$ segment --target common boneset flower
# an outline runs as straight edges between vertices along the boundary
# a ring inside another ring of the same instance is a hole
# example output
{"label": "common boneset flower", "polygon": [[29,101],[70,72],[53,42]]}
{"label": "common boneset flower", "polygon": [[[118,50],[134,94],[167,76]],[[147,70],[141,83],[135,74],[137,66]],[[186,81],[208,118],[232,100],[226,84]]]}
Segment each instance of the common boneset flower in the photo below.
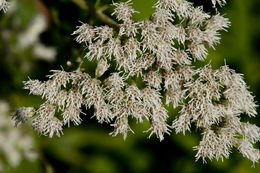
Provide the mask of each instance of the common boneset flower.
{"label": "common boneset flower", "polygon": [[[74,33],[77,43],[84,43],[88,51],[85,57],[92,61],[98,61],[94,79],[88,74],[79,70],[68,72],[61,70],[54,70],[47,81],[29,80],[25,82],[25,89],[29,89],[31,94],[39,95],[46,100],[35,113],[35,117],[32,124],[33,128],[41,134],[51,137],[55,134],[59,136],[62,132],[62,126],[72,123],[78,126],[82,121],[82,106],[89,108],[94,105],[94,116],[99,123],[110,123],[115,130],[109,134],[113,135],[122,134],[125,140],[129,132],[133,132],[128,121],[128,117],[133,117],[139,123],[146,119],[150,121],[150,128],[145,132],[150,132],[149,138],[153,133],[161,140],[174,129],[176,133],[190,131],[192,123],[201,131],[202,139],[198,146],[193,147],[197,151],[196,159],[202,158],[205,163],[207,159],[219,159],[228,158],[233,146],[254,163],[258,161],[260,157],[259,150],[253,148],[252,144],[260,140],[259,127],[240,121],[240,114],[245,113],[251,116],[255,116],[257,106],[243,79],[242,75],[236,73],[226,65],[214,70],[209,64],[197,69],[191,65],[196,61],[203,61],[207,56],[206,46],[213,47],[220,42],[220,30],[226,31],[230,24],[229,20],[218,13],[214,14],[205,13],[202,7],[194,7],[192,3],[185,0],[158,0],[154,7],[155,11],[151,18],[137,22],[132,20],[132,14],[137,12],[131,7],[132,1],[114,3],[115,9],[113,14],[121,23],[118,30],[107,26],[93,27],[83,22]],[[164,95],[166,99],[166,105],[172,103],[174,108],[182,108],[170,127],[167,122],[168,114],[163,102]],[[211,0],[215,8],[217,3],[221,6],[225,4],[225,0]],[[16,114],[15,121],[24,123],[23,114]],[[109,67],[115,72],[106,75]],[[178,16],[179,20],[178,24],[173,24]],[[56,116],[56,112],[61,112],[60,116]],[[115,62],[116,67],[109,63]],[[186,24],[184,19],[189,19]],[[136,82],[141,79],[141,84]]]}
{"label": "common boneset flower", "polygon": [[[14,124],[15,123],[11,121],[10,117],[10,108],[9,104],[5,101],[0,99],[0,147],[1,145],[0,150],[1,155],[0,162],[0,172],[5,172],[11,168],[9,166],[13,167],[17,167],[22,161],[23,159],[34,160],[38,157],[38,156],[33,138],[33,136],[31,136],[27,133],[24,133],[23,129],[13,128]],[[20,107],[15,113],[14,117],[16,122],[20,122],[24,123],[34,115],[35,109],[31,107],[26,108],[24,107]],[[18,119],[15,118],[20,118]],[[16,123],[15,126],[17,125]]]}
{"label": "common boneset flower", "polygon": [[4,0],[0,0],[0,11],[3,10],[4,12],[5,13],[6,13],[10,6],[10,3],[8,1]]}

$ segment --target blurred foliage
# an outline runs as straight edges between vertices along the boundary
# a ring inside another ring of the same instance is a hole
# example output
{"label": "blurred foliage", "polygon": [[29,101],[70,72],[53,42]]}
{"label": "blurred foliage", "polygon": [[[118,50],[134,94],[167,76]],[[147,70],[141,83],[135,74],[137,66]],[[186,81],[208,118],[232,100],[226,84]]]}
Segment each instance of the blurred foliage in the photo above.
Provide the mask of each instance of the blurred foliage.
{"label": "blurred foliage", "polygon": [[[193,133],[181,134],[168,136],[160,143],[154,136],[149,139],[142,132],[148,128],[148,122],[140,124],[131,123],[135,134],[130,134],[125,142],[121,136],[112,137],[107,134],[113,129],[105,124],[99,124],[94,120],[90,118],[94,110],[87,110],[87,115],[82,117],[84,121],[80,126],[64,130],[64,135],[59,138],[50,139],[46,137],[35,137],[41,157],[38,161],[34,162],[23,161],[17,168],[11,168],[6,171],[10,173],[27,172],[37,173],[44,172],[88,173],[149,172],[181,172],[185,173],[196,172],[222,172],[239,173],[260,172],[260,163],[251,169],[252,163],[240,155],[234,150],[229,159],[223,162],[214,160],[203,165],[201,160],[195,162],[195,153],[192,148],[199,143],[199,134]],[[71,34],[80,23],[79,21],[86,22],[97,26],[104,24],[97,12],[101,9],[104,15],[109,15],[113,9],[110,0],[58,0],[54,1],[48,0],[16,0],[17,10],[9,14],[0,13],[0,98],[8,100],[14,110],[17,106],[38,106],[41,102],[40,97],[28,96],[28,92],[22,89],[22,81],[28,77],[44,80],[51,69],[58,69],[62,67],[66,70],[75,70],[79,57],[84,57],[84,48],[77,44]],[[244,74],[246,82],[256,97],[258,104],[260,103],[260,75],[259,71],[260,63],[260,14],[259,10],[260,0],[243,1],[239,0],[230,0],[224,8],[220,9],[221,13],[225,13],[232,23],[231,27],[227,33],[223,31],[221,43],[209,51],[209,55],[206,63],[210,62],[216,69],[225,63],[238,72]],[[55,61],[51,63],[34,58],[31,49],[20,49],[17,40],[18,35],[28,27],[32,19],[37,13],[43,14],[48,20],[48,29],[40,35],[40,39],[44,44],[56,47],[58,53]],[[153,13],[152,4],[157,0],[133,0],[133,7],[141,13],[134,15],[134,20],[141,20],[149,17]],[[204,5],[204,9],[209,12],[215,12],[209,0],[194,0],[196,5]],[[92,71],[96,63],[86,61],[84,67],[88,71]],[[250,120],[260,126],[260,116]],[[169,107],[171,120],[177,111]],[[68,60],[73,63],[69,68],[66,64]]]}

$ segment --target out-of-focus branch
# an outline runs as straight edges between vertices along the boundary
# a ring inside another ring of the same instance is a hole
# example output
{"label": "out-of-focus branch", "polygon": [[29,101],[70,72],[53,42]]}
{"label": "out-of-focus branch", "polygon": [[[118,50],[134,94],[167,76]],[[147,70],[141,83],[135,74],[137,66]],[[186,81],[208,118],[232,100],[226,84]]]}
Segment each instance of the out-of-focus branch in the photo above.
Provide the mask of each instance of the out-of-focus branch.
{"label": "out-of-focus branch", "polygon": [[87,10],[85,11],[89,10],[89,8],[86,2],[87,1],[81,0],[72,0],[74,3],[84,10]]}
{"label": "out-of-focus branch", "polygon": [[97,17],[99,19],[103,22],[107,24],[115,27],[119,27],[118,23],[116,22],[108,16],[105,14],[104,15],[104,11],[108,8],[108,5],[105,5],[101,7],[96,11]]}

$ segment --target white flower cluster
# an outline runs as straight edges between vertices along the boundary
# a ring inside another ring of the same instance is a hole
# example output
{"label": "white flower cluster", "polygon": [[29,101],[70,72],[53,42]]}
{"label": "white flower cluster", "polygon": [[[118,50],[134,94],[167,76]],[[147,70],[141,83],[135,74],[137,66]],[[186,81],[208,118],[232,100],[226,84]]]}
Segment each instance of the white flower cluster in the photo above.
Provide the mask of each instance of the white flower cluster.
{"label": "white flower cluster", "polygon": [[223,6],[226,4],[226,0],[211,0],[213,4],[213,7],[216,7],[216,4],[220,4],[218,5]]}
{"label": "white flower cluster", "polygon": [[[37,154],[35,150],[34,142],[32,136],[29,135],[25,133],[23,133],[22,129],[13,128],[14,124],[11,120],[9,116],[10,112],[10,108],[8,103],[2,100],[0,100],[0,151],[1,155],[0,160],[0,172],[4,171],[5,167],[4,165],[9,165],[13,167],[18,166],[24,157],[25,158],[31,160],[33,160],[37,158]],[[32,108],[30,108],[26,110],[28,111],[22,111],[22,112],[26,113],[26,112],[30,114]],[[23,109],[25,110],[26,108],[21,108],[20,107],[19,112]],[[20,121],[24,121],[26,119],[24,119]]]}
{"label": "white flower cluster", "polygon": [[172,126],[176,131],[176,133],[190,131],[191,124],[194,123],[196,127],[202,131],[202,139],[199,145],[193,148],[197,151],[196,159],[202,158],[205,163],[207,158],[211,159],[214,158],[219,159],[228,158],[231,151],[232,147],[236,147],[243,155],[254,162],[258,161],[260,157],[260,153],[259,150],[253,148],[252,144],[260,140],[260,128],[249,123],[244,123],[240,121],[240,114],[244,113],[250,116],[254,116],[257,114],[256,109],[257,105],[254,103],[254,99],[248,90],[241,75],[236,73],[227,66],[222,66],[219,70],[214,70],[208,65],[195,71],[195,75],[197,78],[189,81],[184,84],[186,98],[186,102],[183,105],[179,116],[174,121]]}
{"label": "white flower cluster", "polygon": [[0,0],[0,11],[3,10],[4,12],[5,14],[10,6],[10,3],[5,0]]}
{"label": "white flower cluster", "polygon": [[[68,72],[55,70],[48,81],[44,82],[41,82],[37,80],[29,80],[25,82],[25,89],[29,89],[31,94],[38,95],[47,100],[45,101],[36,112],[29,114],[25,112],[24,108],[18,108],[15,119],[17,123],[23,123],[35,114],[37,115],[32,121],[32,126],[39,134],[52,136],[56,133],[59,137],[62,132],[62,126],[72,122],[78,126],[81,122],[80,113],[81,115],[81,106],[84,105],[87,109],[94,105],[94,117],[101,123],[105,122],[109,123],[113,120],[116,119],[114,124],[115,130],[111,135],[117,135],[118,133],[122,133],[125,139],[128,131],[132,131],[128,123],[128,116],[132,116],[138,120],[138,122],[142,122],[143,118],[151,119],[152,124],[150,129],[151,133],[155,133],[162,141],[164,133],[168,133],[169,129],[166,123],[167,113],[166,109],[162,106],[161,95],[159,91],[149,86],[142,89],[140,89],[135,85],[130,85],[126,83],[124,77],[120,77],[119,73],[114,73],[104,81],[104,86],[101,80],[91,78],[87,73],[77,72]],[[61,112],[61,116],[55,116],[56,112]],[[25,110],[29,112],[34,110]],[[101,67],[98,65],[97,70]]]}
{"label": "white flower cluster", "polygon": [[18,33],[18,44],[21,49],[25,50],[29,48],[31,48],[32,49],[33,57],[47,61],[51,61],[50,62],[55,60],[57,52],[56,48],[52,47],[46,46],[42,43],[40,39],[40,35],[45,31],[46,31],[48,26],[46,17],[44,15],[40,14],[35,14],[32,19],[32,20],[26,30],[22,31],[23,32]]}
{"label": "white flower cluster", "polygon": [[[115,58],[118,65],[118,70],[123,70],[131,76],[138,75],[143,75],[142,70],[147,70],[156,62],[157,67],[166,70],[171,70],[173,65],[179,64],[182,65],[190,65],[192,60],[204,60],[207,55],[206,45],[212,47],[219,42],[219,31],[228,28],[230,22],[218,13],[211,16],[203,11],[202,7],[193,7],[192,3],[185,0],[159,0],[156,5],[154,13],[149,20],[140,21],[136,22],[130,19],[135,10],[130,6],[131,0],[124,3],[115,3],[116,8],[113,14],[121,22],[119,32],[108,26],[104,26],[93,28],[93,27],[83,23],[72,35],[77,35],[76,40],[77,42],[86,44],[88,49],[86,56],[90,60],[110,59]],[[178,18],[183,21],[183,19],[187,18],[189,19],[187,23],[184,22],[175,24],[175,18]],[[174,11],[178,16],[174,16]]]}
{"label": "white flower cluster", "polygon": [[[120,21],[119,28],[112,28],[108,26],[93,27],[83,22],[74,33],[77,43],[85,43],[87,50],[86,57],[91,61],[98,61],[94,79],[86,73],[78,71],[70,72],[55,70],[47,82],[41,82],[37,80],[30,80],[25,82],[25,89],[29,89],[31,94],[42,96],[47,101],[35,112],[36,116],[33,120],[32,126],[41,134],[52,137],[54,133],[59,136],[62,132],[62,126],[73,122],[76,126],[81,123],[80,115],[82,106],[89,108],[94,105],[94,117],[101,123],[110,123],[116,129],[110,134],[114,136],[120,133],[126,138],[128,131],[133,132],[128,122],[129,117],[133,117],[140,123],[145,119],[150,120],[151,126],[147,131],[150,135],[155,134],[160,140],[164,140],[164,133],[169,134],[172,127],[178,133],[188,131],[193,123],[202,133],[202,139],[199,145],[195,147],[197,151],[196,159],[228,158],[232,147],[236,147],[244,156],[256,163],[260,157],[259,150],[253,148],[252,144],[260,140],[259,127],[240,121],[240,114],[245,113],[251,116],[255,116],[257,106],[241,75],[237,74],[226,65],[217,70],[213,70],[210,65],[197,69],[192,68],[193,61],[206,59],[207,53],[206,45],[213,48],[220,41],[219,32],[228,28],[230,24],[229,20],[225,18],[218,13],[211,15],[204,12],[202,7],[195,7],[192,3],[185,0],[158,0],[154,7],[155,11],[149,19],[137,22],[132,20],[132,14],[136,12],[131,6],[131,1],[119,3],[114,3],[115,9],[113,14]],[[181,107],[180,113],[170,126],[166,123],[168,115],[162,101],[165,96],[167,105],[172,104],[174,108]],[[217,3],[224,6],[225,0],[212,0],[214,7]],[[15,119],[22,122],[28,117],[20,117]],[[136,82],[136,78],[142,78],[141,85]],[[109,68],[115,72],[109,74]]]}

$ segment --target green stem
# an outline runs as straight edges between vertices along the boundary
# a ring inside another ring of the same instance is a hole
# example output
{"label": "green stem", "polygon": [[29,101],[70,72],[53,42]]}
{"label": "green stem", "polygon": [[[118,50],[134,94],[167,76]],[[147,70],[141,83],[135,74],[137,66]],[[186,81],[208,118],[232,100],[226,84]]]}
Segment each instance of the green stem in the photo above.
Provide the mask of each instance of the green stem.
{"label": "green stem", "polygon": [[100,0],[97,0],[95,4],[95,9],[99,9],[98,8],[100,4]]}
{"label": "green stem", "polygon": [[97,17],[99,19],[103,22],[114,27],[118,27],[117,28],[119,27],[118,23],[115,22],[115,21],[105,14],[104,15],[104,11],[110,6],[107,5],[105,5],[101,7],[96,11]]}

